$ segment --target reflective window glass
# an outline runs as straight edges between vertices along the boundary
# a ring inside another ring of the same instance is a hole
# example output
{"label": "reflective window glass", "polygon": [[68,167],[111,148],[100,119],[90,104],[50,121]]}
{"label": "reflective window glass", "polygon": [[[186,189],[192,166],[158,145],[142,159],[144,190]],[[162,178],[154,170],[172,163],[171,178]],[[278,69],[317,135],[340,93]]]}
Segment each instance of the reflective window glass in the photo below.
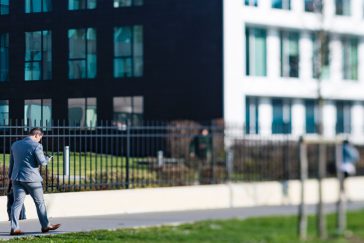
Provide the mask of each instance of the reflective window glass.
{"label": "reflective window glass", "polygon": [[8,81],[9,77],[9,36],[6,32],[5,34],[0,33],[0,82],[4,81]]}
{"label": "reflective window glass", "polygon": [[304,8],[306,12],[313,12],[318,13],[322,12],[322,6],[323,8],[322,0],[304,0]]}
{"label": "reflective window glass", "polygon": [[358,38],[344,37],[342,41],[342,46],[343,56],[342,67],[344,79],[349,80],[358,80],[358,62],[359,57],[358,50]]}
{"label": "reflective window glass", "polygon": [[247,6],[256,6],[254,7],[258,6],[258,0],[244,0],[244,4]]}
{"label": "reflective window glass", "polygon": [[72,99],[68,99],[68,115],[69,125],[74,126],[91,128],[96,126],[97,124],[97,102],[96,98],[70,98]]}
{"label": "reflective window glass", "polygon": [[288,100],[274,99],[272,101],[273,114],[272,129],[272,133],[275,134],[287,134],[291,133],[291,104]]}
{"label": "reflective window glass", "polygon": [[36,127],[34,126],[46,127],[50,127],[52,119],[52,104],[51,99],[28,99],[30,100],[25,100],[24,105],[24,124],[27,126]]}
{"label": "reflective window glass", "polygon": [[142,96],[136,96],[132,97],[114,97],[113,100],[113,113],[114,111],[113,120],[113,124],[121,128],[130,122],[130,123],[135,125],[140,123],[143,119],[144,105],[144,100]]}
{"label": "reflective window glass", "polygon": [[0,126],[4,126],[9,125],[9,104],[8,100],[0,100]]}
{"label": "reflective window glass", "polygon": [[52,10],[52,0],[25,0],[25,13],[33,13],[48,12]]}
{"label": "reflective window glass", "polygon": [[335,4],[336,8],[335,9],[336,15],[339,15],[350,16],[351,12],[351,0],[335,0]]}
{"label": "reflective window glass", "polygon": [[86,29],[70,29],[68,32],[69,45],[68,64],[69,68],[68,77],[71,79],[91,79],[96,77],[97,73],[97,61],[96,38],[96,30],[92,28],[88,28]]}
{"label": "reflective window glass", "polygon": [[51,31],[38,31],[34,32],[25,32],[25,45],[26,47],[25,52],[24,75],[24,79],[28,81],[31,80],[48,80],[52,78],[52,52]]}
{"label": "reflective window glass", "polygon": [[306,132],[307,134],[316,133],[317,131],[317,125],[318,108],[315,101],[313,100],[306,100],[305,103],[305,115],[306,119],[305,124]]}
{"label": "reflective window glass", "polygon": [[272,0],[272,8],[280,9],[284,9],[288,10],[291,9],[291,1],[289,0]]}
{"label": "reflective window glass", "polygon": [[142,26],[135,26],[131,27],[129,26],[120,27],[114,28],[114,78],[131,77],[139,77],[143,75],[143,30]]}
{"label": "reflective window glass", "polygon": [[280,31],[280,43],[281,65],[281,76],[284,77],[299,77],[299,34],[295,32],[284,31]]}
{"label": "reflective window glass", "polygon": [[336,104],[336,132],[337,134],[344,133],[350,133],[351,131],[351,103],[349,102],[341,101],[337,101]]}
{"label": "reflective window glass", "polygon": [[326,33],[321,32],[319,33],[314,33],[312,36],[313,45],[312,60],[312,66],[313,78],[326,80],[330,78],[330,50],[329,46],[330,40],[330,35]]}
{"label": "reflective window glass", "polygon": [[96,8],[96,4],[97,0],[68,0],[68,10],[75,10],[90,9],[94,9]]}
{"label": "reflective window glass", "polygon": [[266,34],[266,30],[264,29],[249,27],[247,27],[245,35],[246,39],[246,74],[249,76],[267,76],[267,61]]}
{"label": "reflective window glass", "polygon": [[143,0],[114,0],[114,8],[125,7],[138,6],[142,6],[143,4]]}
{"label": "reflective window glass", "polygon": [[0,0],[0,15],[5,15],[9,14],[9,0]]}

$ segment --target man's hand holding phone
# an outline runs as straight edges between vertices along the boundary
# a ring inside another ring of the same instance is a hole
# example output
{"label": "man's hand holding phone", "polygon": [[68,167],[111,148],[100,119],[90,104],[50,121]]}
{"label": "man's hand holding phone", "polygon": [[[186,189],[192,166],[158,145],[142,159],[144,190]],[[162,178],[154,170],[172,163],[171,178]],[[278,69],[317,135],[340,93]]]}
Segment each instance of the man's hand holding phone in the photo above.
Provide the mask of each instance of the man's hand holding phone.
{"label": "man's hand holding phone", "polygon": [[52,160],[53,159],[53,155],[47,154],[49,153],[44,153],[44,154],[48,161]]}

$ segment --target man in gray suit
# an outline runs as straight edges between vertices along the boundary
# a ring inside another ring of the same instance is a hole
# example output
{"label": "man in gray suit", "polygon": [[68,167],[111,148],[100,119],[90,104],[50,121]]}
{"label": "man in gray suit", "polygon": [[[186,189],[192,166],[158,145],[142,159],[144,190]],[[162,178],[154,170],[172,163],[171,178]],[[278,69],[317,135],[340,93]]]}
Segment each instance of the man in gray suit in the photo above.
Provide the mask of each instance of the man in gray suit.
{"label": "man in gray suit", "polygon": [[11,151],[9,173],[9,177],[13,186],[14,202],[11,209],[11,235],[18,235],[23,234],[19,227],[19,217],[26,194],[29,193],[33,199],[36,207],[38,216],[41,226],[42,233],[46,233],[50,230],[55,230],[60,227],[60,224],[50,225],[48,219],[43,196],[42,179],[39,170],[39,166],[41,165],[45,166],[50,161],[51,157],[45,157],[43,151],[43,146],[39,143],[43,136],[43,131],[39,128],[34,128],[30,130],[28,137],[21,140],[14,142],[11,147]]}

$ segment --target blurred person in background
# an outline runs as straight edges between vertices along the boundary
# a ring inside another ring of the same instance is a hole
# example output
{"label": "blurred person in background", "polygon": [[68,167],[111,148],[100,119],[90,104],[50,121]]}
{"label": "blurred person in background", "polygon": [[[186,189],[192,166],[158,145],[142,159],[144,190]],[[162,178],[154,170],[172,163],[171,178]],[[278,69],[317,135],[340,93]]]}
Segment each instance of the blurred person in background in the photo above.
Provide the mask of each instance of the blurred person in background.
{"label": "blurred person in background", "polygon": [[199,135],[194,136],[194,137],[191,142],[189,147],[190,155],[192,158],[196,158],[203,161],[207,163],[211,160],[212,146],[212,139],[207,128],[205,128],[201,130]]}
{"label": "blurred person in background", "polygon": [[358,162],[360,159],[359,153],[357,149],[350,143],[348,139],[343,140],[342,151],[342,162],[340,166],[340,170],[344,173],[346,179],[349,175],[354,175],[356,174],[356,170],[355,166]]}

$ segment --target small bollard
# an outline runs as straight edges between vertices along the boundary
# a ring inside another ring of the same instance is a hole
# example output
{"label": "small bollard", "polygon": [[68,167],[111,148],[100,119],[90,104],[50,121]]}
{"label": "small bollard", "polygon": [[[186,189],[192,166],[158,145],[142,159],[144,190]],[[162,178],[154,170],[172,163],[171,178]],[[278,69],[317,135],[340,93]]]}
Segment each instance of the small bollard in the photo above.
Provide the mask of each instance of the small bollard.
{"label": "small bollard", "polygon": [[228,179],[230,180],[232,179],[233,171],[234,154],[234,151],[232,149],[228,149],[227,151],[226,162],[226,167],[228,175]]}
{"label": "small bollard", "polygon": [[162,167],[164,163],[164,158],[163,151],[161,150],[159,151],[158,152],[158,156],[157,154],[158,162],[158,167]]}
{"label": "small bollard", "polygon": [[69,146],[65,146],[64,148],[63,159],[64,164],[63,169],[63,174],[66,176],[70,175],[69,174],[69,168],[70,170],[69,163],[70,159]]}

